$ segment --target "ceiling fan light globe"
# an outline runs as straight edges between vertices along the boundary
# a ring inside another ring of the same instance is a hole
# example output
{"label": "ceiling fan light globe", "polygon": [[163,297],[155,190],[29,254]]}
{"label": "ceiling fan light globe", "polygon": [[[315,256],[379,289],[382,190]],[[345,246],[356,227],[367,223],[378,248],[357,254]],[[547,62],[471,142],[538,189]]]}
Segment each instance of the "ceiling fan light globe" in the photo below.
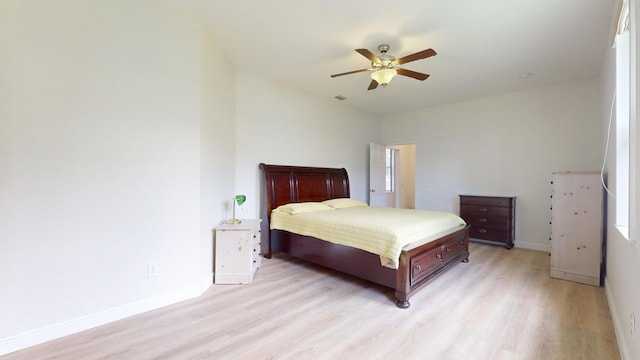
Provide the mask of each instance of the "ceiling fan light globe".
{"label": "ceiling fan light globe", "polygon": [[397,73],[396,70],[392,69],[381,69],[375,71],[371,73],[371,78],[380,84],[384,86],[388,84]]}

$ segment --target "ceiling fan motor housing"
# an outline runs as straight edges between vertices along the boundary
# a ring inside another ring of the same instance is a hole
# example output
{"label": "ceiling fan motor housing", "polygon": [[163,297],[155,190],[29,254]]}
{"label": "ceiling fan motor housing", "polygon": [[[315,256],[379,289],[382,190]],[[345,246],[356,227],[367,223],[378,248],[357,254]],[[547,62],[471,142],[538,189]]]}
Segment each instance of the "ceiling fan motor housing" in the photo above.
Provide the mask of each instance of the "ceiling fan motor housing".
{"label": "ceiling fan motor housing", "polygon": [[377,47],[381,55],[377,57],[379,60],[379,62],[372,62],[372,66],[377,69],[390,69],[394,67],[396,59],[394,56],[387,54],[389,48],[389,44],[382,44]]}
{"label": "ceiling fan motor housing", "polygon": [[378,46],[378,51],[379,49],[380,53],[384,54],[389,51],[390,46],[387,44],[382,44]]}

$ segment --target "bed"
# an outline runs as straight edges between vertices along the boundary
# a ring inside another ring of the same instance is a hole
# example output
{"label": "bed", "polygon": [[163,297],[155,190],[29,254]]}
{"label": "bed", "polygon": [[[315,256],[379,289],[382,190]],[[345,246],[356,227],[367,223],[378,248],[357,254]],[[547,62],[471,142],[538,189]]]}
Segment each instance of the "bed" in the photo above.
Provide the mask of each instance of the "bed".
{"label": "bed", "polygon": [[279,252],[370,281],[395,290],[396,305],[401,308],[410,308],[410,296],[424,287],[432,280],[460,262],[468,262],[469,256],[468,236],[470,228],[465,225],[434,235],[429,239],[402,248],[394,267],[383,266],[379,255],[357,248],[287,231],[271,229],[270,224],[273,209],[293,203],[321,202],[333,199],[350,199],[350,187],[348,175],[345,168],[330,168],[276,165],[261,164],[263,190],[261,199],[262,237],[261,254],[266,258],[271,258],[274,252]]}

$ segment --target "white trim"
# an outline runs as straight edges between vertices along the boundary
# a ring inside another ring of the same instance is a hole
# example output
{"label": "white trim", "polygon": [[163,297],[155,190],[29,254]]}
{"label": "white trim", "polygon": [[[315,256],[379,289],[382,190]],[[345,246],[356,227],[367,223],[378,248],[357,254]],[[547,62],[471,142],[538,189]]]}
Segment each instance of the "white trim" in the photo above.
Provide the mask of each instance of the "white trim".
{"label": "white trim", "polygon": [[629,349],[627,349],[626,343],[622,340],[625,339],[624,333],[626,333],[627,323],[621,323],[620,319],[626,319],[626,317],[621,317],[615,303],[611,299],[615,298],[614,297],[610,290],[610,288],[607,280],[605,277],[604,285],[606,297],[612,320],[615,334],[616,336],[618,348],[621,356],[621,360],[626,360],[631,359]]}
{"label": "white trim", "polygon": [[551,245],[546,245],[535,242],[520,241],[516,241],[513,245],[517,248],[520,248],[534,250],[551,253]]}
{"label": "white trim", "polygon": [[199,291],[200,295],[201,295],[211,287],[214,283],[214,275],[213,270],[209,275],[208,273],[208,277],[203,280],[201,280],[200,285],[200,289]]}
{"label": "white trim", "polygon": [[132,316],[186,300],[200,296],[206,288],[196,285],[191,287],[124,305],[85,316],[20,334],[0,339],[0,356],[72,334]]}
{"label": "white trim", "polygon": [[590,276],[572,272],[559,269],[552,268],[550,272],[550,276],[554,278],[562,279],[571,281],[590,285],[600,287],[600,276]]}
{"label": "white trim", "polygon": [[[514,241],[514,247],[524,249],[535,250],[537,251],[548,252],[552,251],[550,245],[545,245],[538,243],[522,241]],[[493,245],[502,246],[506,245],[505,243],[499,242],[472,238],[474,239],[470,239],[470,242],[489,244]]]}

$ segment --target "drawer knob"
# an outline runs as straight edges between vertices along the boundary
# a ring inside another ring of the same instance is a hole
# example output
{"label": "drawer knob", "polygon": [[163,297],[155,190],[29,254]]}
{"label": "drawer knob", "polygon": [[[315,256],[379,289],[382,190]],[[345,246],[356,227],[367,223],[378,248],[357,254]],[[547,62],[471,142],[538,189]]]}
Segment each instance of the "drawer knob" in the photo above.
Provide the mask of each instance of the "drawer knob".
{"label": "drawer knob", "polygon": [[419,265],[415,265],[415,269],[418,270],[422,269],[421,268],[421,266]]}
{"label": "drawer knob", "polygon": [[482,212],[486,212],[489,210],[486,208],[479,208],[479,211]]}
{"label": "drawer knob", "polygon": [[489,232],[485,229],[479,229],[478,232],[480,233],[484,233],[482,234]]}
{"label": "drawer knob", "polygon": [[438,259],[442,259],[442,255],[440,254],[436,254],[436,258]]}
{"label": "drawer knob", "polygon": [[480,218],[479,217],[478,222],[482,223],[486,223],[487,221],[487,219],[485,218]]}
{"label": "drawer knob", "polygon": [[445,250],[446,252],[450,253],[451,251],[451,249],[447,247]]}

